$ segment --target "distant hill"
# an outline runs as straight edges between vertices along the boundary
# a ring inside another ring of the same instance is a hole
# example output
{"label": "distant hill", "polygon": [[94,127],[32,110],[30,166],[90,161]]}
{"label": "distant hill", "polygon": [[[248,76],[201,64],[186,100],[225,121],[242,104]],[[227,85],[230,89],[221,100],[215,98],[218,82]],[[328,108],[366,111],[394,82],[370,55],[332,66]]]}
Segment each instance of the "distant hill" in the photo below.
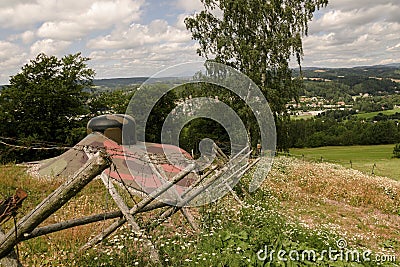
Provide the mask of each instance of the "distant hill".
{"label": "distant hill", "polygon": [[95,79],[94,81],[94,85],[100,87],[114,88],[115,87],[124,86],[135,85],[140,84],[144,82],[149,78],[147,77],[133,77],[131,78],[120,78],[100,79]]}
{"label": "distant hill", "polygon": [[[400,79],[400,63],[395,63],[391,64],[385,65],[363,66],[359,66],[350,68],[341,68],[307,67],[303,67],[303,76],[310,78],[314,77],[326,79],[335,80],[346,77],[368,78],[372,77],[381,78],[396,79]],[[298,69],[294,71],[298,73]]]}
{"label": "distant hill", "polygon": [[[309,78],[314,77],[319,78],[336,80],[345,77],[353,77],[364,78],[375,77],[379,78],[400,79],[400,63],[391,63],[393,64],[366,66],[360,66],[349,68],[337,68],[315,67],[303,67],[302,70],[304,76]],[[94,79],[94,85],[100,89],[114,89],[120,87],[124,87],[132,85],[139,85],[146,81],[150,77],[133,77],[129,78],[116,78]],[[171,77],[166,78],[159,78],[154,81],[158,82],[172,82],[183,78]],[[299,73],[299,69],[294,69],[295,75]],[[0,85],[0,91],[4,86],[5,85]]]}
{"label": "distant hill", "polygon": [[130,87],[131,86],[138,86],[144,83],[144,82],[149,83],[163,83],[172,84],[181,83],[183,79],[184,81],[190,78],[191,77],[163,77],[159,78],[139,77],[134,77],[130,78],[119,78],[99,79],[95,79],[94,82],[96,89],[101,90],[106,90]]}
{"label": "distant hill", "polygon": [[[97,90],[106,90],[130,87],[131,86],[137,86],[149,80],[149,77],[133,77],[129,78],[116,78],[94,79],[93,81],[94,85]],[[166,77],[164,78],[156,78],[151,80],[150,82],[176,83],[178,80],[181,81],[186,79],[189,77]],[[7,86],[5,85],[0,85],[0,92],[4,86]]]}
{"label": "distant hill", "polygon": [[392,64],[376,65],[359,66],[351,67],[339,67],[335,68],[323,67],[314,66],[302,67],[303,70],[317,70],[321,69],[326,70],[333,70],[344,69],[342,70],[349,69],[357,69],[364,68],[368,69],[383,68],[400,68],[400,63],[390,63]]}

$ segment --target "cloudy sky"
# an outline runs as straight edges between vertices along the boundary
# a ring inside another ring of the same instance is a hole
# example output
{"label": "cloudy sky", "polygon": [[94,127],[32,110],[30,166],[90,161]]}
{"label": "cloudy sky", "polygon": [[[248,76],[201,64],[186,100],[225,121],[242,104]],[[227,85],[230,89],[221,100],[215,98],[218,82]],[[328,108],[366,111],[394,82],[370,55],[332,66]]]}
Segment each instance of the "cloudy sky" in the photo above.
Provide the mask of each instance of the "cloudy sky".
{"label": "cloudy sky", "polygon": [[[71,0],[67,1],[55,0],[0,0],[0,84],[8,84],[9,76],[15,74],[20,70],[21,66],[41,52],[51,55],[61,56],[81,51],[83,55],[91,58],[90,66],[96,70],[98,78],[149,76],[166,67],[176,64],[201,59],[196,54],[196,43],[191,41],[190,34],[185,28],[183,20],[187,15],[201,9],[200,0]],[[340,67],[381,64],[400,62],[400,0],[330,0],[329,6],[315,14],[315,18],[310,24],[309,36],[304,39],[304,59],[303,66]]]}

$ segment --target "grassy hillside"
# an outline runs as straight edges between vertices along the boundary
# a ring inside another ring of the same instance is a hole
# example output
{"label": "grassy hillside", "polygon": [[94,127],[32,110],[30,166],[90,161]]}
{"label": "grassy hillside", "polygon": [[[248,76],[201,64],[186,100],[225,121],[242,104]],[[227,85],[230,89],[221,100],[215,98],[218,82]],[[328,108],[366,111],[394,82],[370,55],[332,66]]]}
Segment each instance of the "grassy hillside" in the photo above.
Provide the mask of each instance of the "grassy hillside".
{"label": "grassy hillside", "polygon": [[[243,205],[239,205],[230,194],[214,204],[196,209],[192,209],[202,229],[201,233],[194,233],[185,222],[181,215],[177,214],[160,227],[150,233],[162,260],[161,266],[264,266],[283,266],[275,254],[272,261],[266,258],[265,263],[256,257],[260,250],[304,251],[313,250],[317,252],[318,259],[314,262],[300,259],[292,262],[296,266],[376,266],[378,262],[364,262],[356,263],[338,259],[334,261],[323,257],[323,250],[338,249],[337,241],[341,239],[348,241],[346,249],[356,249],[361,252],[371,249],[375,253],[370,257],[374,260],[380,255],[388,255],[386,266],[396,266],[391,262],[395,256],[400,257],[400,183],[386,178],[368,176],[358,171],[327,163],[315,163],[284,157],[277,157],[267,180],[250,198],[238,190],[239,195],[243,201]],[[93,225],[79,227],[24,242],[19,245],[20,260],[27,266],[150,266],[148,255],[141,239],[136,238],[127,226],[95,248],[82,253],[77,250],[91,236],[105,229],[111,222],[101,222]],[[0,192],[2,196],[12,194],[15,188],[19,187],[28,191],[29,196],[22,208],[19,218],[62,182],[35,178],[25,174],[25,170],[15,166],[1,166],[0,171]],[[65,207],[51,217],[47,223],[116,209],[98,180],[94,181]],[[140,224],[148,221],[152,214],[146,214],[137,218]],[[243,178],[246,185],[251,177],[250,174]],[[12,222],[8,222],[3,228],[12,228]]]}
{"label": "grassy hillside", "polygon": [[338,146],[314,148],[290,149],[290,153],[300,159],[304,155],[305,159],[308,159],[316,161],[321,161],[321,156],[323,161],[327,161],[332,163],[336,163],[346,167],[355,169],[367,174],[372,174],[372,170],[375,175],[385,176],[396,180],[400,180],[400,159],[392,158],[394,145],[378,145],[374,146]]}

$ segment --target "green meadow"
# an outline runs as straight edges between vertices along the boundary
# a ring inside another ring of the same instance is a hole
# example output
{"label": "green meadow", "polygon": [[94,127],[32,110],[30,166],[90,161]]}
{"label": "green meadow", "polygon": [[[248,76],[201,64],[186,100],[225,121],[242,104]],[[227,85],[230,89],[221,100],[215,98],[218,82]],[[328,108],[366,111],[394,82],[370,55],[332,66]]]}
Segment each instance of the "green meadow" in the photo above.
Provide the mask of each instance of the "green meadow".
{"label": "green meadow", "polygon": [[391,109],[393,110],[378,111],[376,112],[362,113],[355,115],[360,119],[371,119],[379,114],[383,114],[389,116],[395,114],[396,112],[400,113],[400,109]]}
{"label": "green meadow", "polygon": [[400,180],[400,159],[392,158],[394,145],[378,145],[374,146],[338,146],[314,148],[290,149],[290,154],[301,158],[303,157],[308,160],[321,161],[335,163],[364,172],[368,174],[373,174],[381,176],[385,176],[396,180]]}

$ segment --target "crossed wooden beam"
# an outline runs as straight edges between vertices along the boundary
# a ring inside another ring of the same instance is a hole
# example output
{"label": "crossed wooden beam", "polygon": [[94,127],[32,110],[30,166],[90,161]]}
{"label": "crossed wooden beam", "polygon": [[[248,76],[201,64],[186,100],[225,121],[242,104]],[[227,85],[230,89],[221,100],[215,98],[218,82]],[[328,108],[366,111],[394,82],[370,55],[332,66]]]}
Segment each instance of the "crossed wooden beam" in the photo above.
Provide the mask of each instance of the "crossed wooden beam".
{"label": "crossed wooden beam", "polygon": [[[227,156],[216,146],[216,150],[218,157],[222,158],[225,165],[221,167],[217,165],[211,166],[207,172],[201,176],[184,192],[180,195],[170,189],[176,184],[196,169],[196,164],[191,164],[181,171],[169,182],[164,184],[149,194],[144,196],[141,201],[129,208],[107,175],[102,172],[110,167],[112,162],[109,156],[100,151],[88,160],[86,164],[63,184],[49,195],[37,206],[17,222],[15,226],[6,233],[0,236],[0,259],[12,253],[14,246],[22,241],[73,227],[109,219],[120,218],[84,245],[80,250],[85,250],[99,243],[128,221],[134,233],[143,239],[150,251],[150,259],[154,262],[158,262],[159,258],[157,250],[152,242],[146,236],[134,218],[136,214],[166,207],[167,209],[158,217],[146,226],[147,231],[155,228],[176,212],[181,211],[194,229],[198,229],[189,211],[185,206],[203,192],[217,183],[225,185],[238,201],[241,201],[227,183],[234,176],[243,174],[257,162],[250,164],[246,163],[239,167],[234,164],[229,164]],[[41,223],[58,210],[87,185],[91,181],[99,175],[119,210],[105,213],[87,216],[41,227],[38,227]],[[173,201],[168,204],[159,201],[156,199],[169,190],[176,194]],[[247,148],[236,156],[240,162],[247,159],[248,153]]]}

